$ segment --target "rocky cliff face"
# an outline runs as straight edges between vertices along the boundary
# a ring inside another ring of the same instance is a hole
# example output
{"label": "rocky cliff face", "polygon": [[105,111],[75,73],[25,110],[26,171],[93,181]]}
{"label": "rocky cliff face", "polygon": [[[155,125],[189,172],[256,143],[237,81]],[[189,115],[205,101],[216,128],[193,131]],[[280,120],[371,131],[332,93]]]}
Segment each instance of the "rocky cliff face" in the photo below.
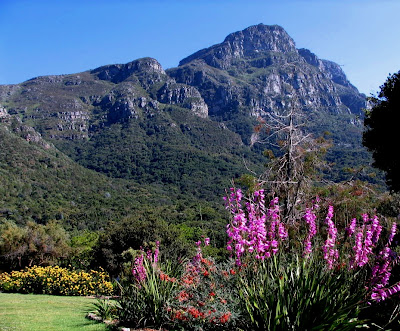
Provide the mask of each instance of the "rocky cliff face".
{"label": "rocky cliff face", "polygon": [[296,50],[294,42],[280,26],[268,26],[260,24],[229,35],[222,43],[202,50],[182,60],[179,67],[166,71],[178,82],[195,86],[200,92],[208,105],[210,116],[226,117],[226,113],[232,113],[236,111],[243,111],[256,116],[262,115],[269,111],[281,110],[288,106],[289,100],[296,100],[299,106],[305,110],[322,111],[339,114],[348,113],[361,115],[361,109],[365,104],[364,99],[348,81],[340,66],[332,62],[318,59],[316,55],[305,49]]}
{"label": "rocky cliff face", "polygon": [[[263,117],[269,112],[283,112],[289,108],[296,106],[306,115],[314,133],[320,134],[327,129],[332,132],[335,140],[339,143],[343,136],[337,132],[338,128],[357,132],[350,140],[358,139],[362,124],[359,118],[363,115],[362,109],[366,107],[365,98],[347,79],[340,66],[330,61],[320,59],[308,49],[296,49],[294,41],[281,27],[260,24],[231,34],[221,43],[199,51],[181,61],[179,67],[167,70],[167,74],[180,83],[196,87],[207,104],[209,116],[213,120],[226,122],[231,129],[235,130],[244,116],[250,122],[259,117]],[[248,144],[252,124],[248,124],[246,129],[241,132],[242,137]],[[324,125],[329,122],[335,123],[335,125]]]}
{"label": "rocky cliff face", "polygon": [[[72,75],[39,77],[18,85],[0,87],[0,102],[9,103],[8,109],[39,126],[43,133],[55,139],[87,139],[90,135],[90,131],[114,123],[147,117],[162,110],[166,104],[188,109],[198,116],[225,123],[234,131],[243,116],[247,116],[249,123],[273,110],[280,112],[295,105],[307,113],[329,114],[335,116],[352,125],[361,126],[357,116],[362,116],[362,110],[365,106],[365,99],[347,79],[340,66],[330,61],[320,59],[308,49],[296,49],[295,43],[282,27],[259,24],[227,36],[223,42],[199,51],[181,61],[179,67],[165,71],[155,59],[145,58],[122,64],[108,65],[83,73]],[[249,127],[241,133],[244,142],[251,135]]]}
{"label": "rocky cliff face", "polygon": [[197,115],[203,118],[208,118],[208,107],[201,95],[197,89],[191,86],[184,84],[178,84],[173,80],[169,80],[164,84],[162,88],[158,91],[157,98],[160,102],[167,104],[180,105],[180,106],[191,110]]}
{"label": "rocky cliff face", "polygon": [[125,64],[108,65],[83,73],[67,75],[38,77],[18,85],[12,86],[0,86],[0,102],[5,103],[14,115],[18,114],[42,131],[45,136],[51,139],[65,139],[72,140],[89,138],[92,131],[119,122],[125,122],[132,119],[142,119],[160,111],[168,105],[174,105],[190,110],[193,114],[206,119],[208,115],[208,108],[201,95],[195,87],[177,83],[174,79],[168,76],[158,62],[151,58],[144,58]]}
{"label": "rocky cliff face", "polygon": [[45,149],[49,149],[53,146],[43,139],[40,133],[36,131],[33,127],[24,124],[20,118],[9,114],[6,108],[0,105],[0,123],[4,124],[3,130],[4,129],[17,135],[29,142],[35,143]]}
{"label": "rocky cliff face", "polygon": [[250,27],[242,31],[236,32],[228,35],[222,43],[199,51],[188,57],[180,61],[180,66],[197,59],[201,59],[208,65],[221,69],[228,69],[237,60],[241,58],[258,58],[260,53],[267,52],[289,53],[296,52],[295,43],[282,27],[276,25],[270,26],[259,24],[260,25]]}

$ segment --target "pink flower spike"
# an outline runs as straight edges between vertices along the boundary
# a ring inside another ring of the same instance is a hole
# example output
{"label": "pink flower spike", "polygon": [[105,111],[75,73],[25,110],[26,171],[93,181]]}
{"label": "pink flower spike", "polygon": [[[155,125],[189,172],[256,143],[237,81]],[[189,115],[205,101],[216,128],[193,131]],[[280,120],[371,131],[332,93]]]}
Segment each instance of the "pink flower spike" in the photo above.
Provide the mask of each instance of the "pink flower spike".
{"label": "pink flower spike", "polygon": [[160,242],[158,241],[156,241],[156,248],[154,254],[154,259],[153,263],[156,264],[158,263],[159,250]]}
{"label": "pink flower spike", "polygon": [[349,237],[351,237],[355,231],[356,227],[357,219],[355,218],[353,218],[351,222],[351,223],[347,229],[346,227],[346,232]]}
{"label": "pink flower spike", "polygon": [[397,226],[396,222],[393,222],[390,235],[388,240],[388,244],[390,245],[395,235],[397,230]]}
{"label": "pink flower spike", "polygon": [[322,248],[322,249],[324,253],[324,259],[326,260],[328,267],[328,269],[333,269],[334,265],[336,262],[338,258],[338,250],[334,248],[336,243],[337,230],[332,220],[333,216],[333,206],[329,206],[328,209],[327,217],[326,218],[326,222],[328,226],[328,237],[325,242],[325,243]]}

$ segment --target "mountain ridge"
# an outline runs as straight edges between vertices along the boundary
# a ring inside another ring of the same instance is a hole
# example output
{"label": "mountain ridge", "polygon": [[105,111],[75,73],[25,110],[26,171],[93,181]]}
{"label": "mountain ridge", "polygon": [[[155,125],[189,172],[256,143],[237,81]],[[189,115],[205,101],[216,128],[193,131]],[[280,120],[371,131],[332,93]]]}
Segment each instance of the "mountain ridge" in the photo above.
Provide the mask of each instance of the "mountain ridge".
{"label": "mountain ridge", "polygon": [[297,106],[307,118],[307,130],[318,137],[326,131],[332,132],[334,147],[329,157],[336,163],[336,181],[345,178],[341,168],[358,164],[360,155],[365,164],[369,163],[368,155],[361,145],[362,109],[365,105],[365,97],[349,82],[340,66],[328,60],[322,60],[307,49],[296,49],[294,41],[282,27],[260,24],[228,35],[222,43],[201,50],[183,59],[178,67],[164,70],[157,60],[148,57],[121,64],[106,65],[79,73],[37,77],[16,85],[0,85],[0,104],[10,116],[17,118],[40,134],[42,139],[55,147],[83,166],[111,177],[130,179],[141,185],[164,185],[177,194],[193,194],[199,197],[213,199],[222,194],[230,179],[252,170],[261,173],[264,161],[260,153],[261,147],[253,144],[252,139],[259,118],[272,112],[283,113],[290,107]]}

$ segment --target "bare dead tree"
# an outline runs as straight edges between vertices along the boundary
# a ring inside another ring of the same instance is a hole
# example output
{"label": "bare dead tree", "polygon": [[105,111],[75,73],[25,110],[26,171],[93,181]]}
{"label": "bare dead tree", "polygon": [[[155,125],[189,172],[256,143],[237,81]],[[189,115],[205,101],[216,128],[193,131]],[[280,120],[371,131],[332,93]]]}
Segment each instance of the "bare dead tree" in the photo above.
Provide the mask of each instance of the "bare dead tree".
{"label": "bare dead tree", "polygon": [[[325,152],[329,144],[324,138],[314,139],[311,134],[306,134],[304,129],[306,120],[304,113],[301,112],[296,99],[295,98],[287,110],[280,114],[273,112],[268,113],[267,116],[260,120],[260,124],[257,129],[259,132],[259,138],[263,133],[265,138],[261,138],[256,142],[267,144],[272,148],[266,150],[265,153],[269,158],[266,171],[261,175],[260,180],[261,184],[268,189],[273,194],[279,197],[282,204],[282,215],[287,221],[292,222],[296,219],[299,203],[305,198],[317,176],[319,169],[326,166],[321,157]],[[272,149],[278,152],[276,157]]]}

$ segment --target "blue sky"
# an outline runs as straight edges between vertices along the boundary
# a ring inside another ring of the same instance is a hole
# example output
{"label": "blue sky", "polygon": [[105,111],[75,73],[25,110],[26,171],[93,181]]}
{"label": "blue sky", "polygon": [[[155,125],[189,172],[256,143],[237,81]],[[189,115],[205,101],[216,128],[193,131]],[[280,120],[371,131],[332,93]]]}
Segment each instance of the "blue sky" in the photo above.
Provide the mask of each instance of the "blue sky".
{"label": "blue sky", "polygon": [[180,60],[198,50],[223,41],[228,34],[259,23],[281,25],[295,41],[298,48],[308,48],[320,58],[330,60],[340,64],[351,82],[362,92],[368,95],[377,91],[389,74],[400,70],[400,0],[394,0],[253,0],[196,0],[157,0],[124,0],[79,0],[0,0],[0,84],[15,84],[40,75],[76,73],[107,64],[128,62],[146,56],[156,58],[165,69],[177,66]]}

